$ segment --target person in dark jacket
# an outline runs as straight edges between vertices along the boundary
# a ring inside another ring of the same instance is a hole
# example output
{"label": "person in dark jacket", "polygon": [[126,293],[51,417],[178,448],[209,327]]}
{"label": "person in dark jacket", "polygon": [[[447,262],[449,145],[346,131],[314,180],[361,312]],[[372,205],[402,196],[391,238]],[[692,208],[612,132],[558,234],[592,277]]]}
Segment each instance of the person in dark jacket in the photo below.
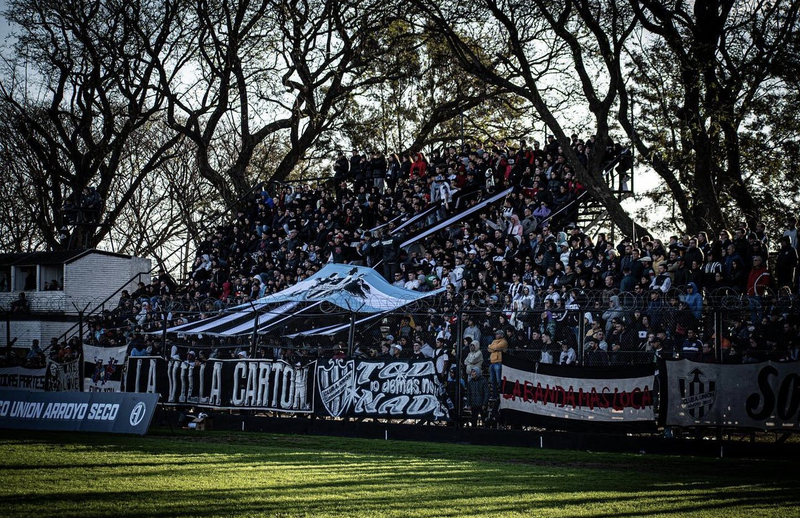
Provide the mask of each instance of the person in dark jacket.
{"label": "person in dark jacket", "polygon": [[781,246],[776,259],[776,270],[777,286],[782,287],[787,286],[794,291],[795,283],[795,274],[798,263],[798,254],[796,249],[792,247],[790,237],[785,235],[780,240]]}
{"label": "person in dark jacket", "polygon": [[471,424],[476,428],[479,416],[484,421],[489,398],[489,392],[488,383],[479,369],[470,369],[469,378],[467,382],[467,403],[471,410]]}

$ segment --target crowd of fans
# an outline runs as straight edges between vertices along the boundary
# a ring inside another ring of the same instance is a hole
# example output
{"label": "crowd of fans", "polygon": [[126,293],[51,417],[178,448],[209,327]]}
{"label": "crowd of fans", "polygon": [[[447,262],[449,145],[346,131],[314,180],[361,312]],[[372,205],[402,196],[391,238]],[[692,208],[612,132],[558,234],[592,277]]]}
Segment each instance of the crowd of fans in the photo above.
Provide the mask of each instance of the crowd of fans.
{"label": "crowd of fans", "polygon": [[[424,292],[442,287],[427,311],[388,318],[384,325],[358,331],[355,354],[371,357],[432,357],[439,340],[450,350],[463,338],[462,361],[481,370],[501,357],[488,349],[501,337],[509,349],[538,361],[569,364],[606,365],[651,362],[661,356],[685,357],[703,361],[747,362],[767,360],[797,360],[800,352],[795,305],[798,237],[795,217],[788,216],[784,232],[771,232],[761,223],[751,230],[744,222],[730,230],[671,237],[665,241],[640,235],[613,242],[604,234],[590,237],[577,225],[578,199],[586,190],[575,177],[554,137],[545,145],[497,141],[474,149],[450,147],[432,155],[337,154],[330,182],[302,183],[264,189],[240,208],[231,224],[217,227],[201,238],[188,280],[180,285],[164,272],[132,293],[124,292],[117,308],[94,318],[88,341],[103,345],[127,344],[138,353],[163,354],[159,334],[147,334],[280,291],[309,276],[329,262],[374,266],[391,284]],[[258,356],[300,359],[341,352],[342,343],[263,337]],[[250,354],[249,336],[226,341],[193,338],[167,350],[181,358],[231,357]],[[404,250],[398,245],[419,231],[454,216],[507,188],[514,188],[505,199],[428,236]],[[582,162],[599,152],[623,177],[627,170],[625,152],[618,147],[596,150],[592,139],[573,137],[572,146]],[[724,326],[715,326],[708,310],[726,307]],[[415,225],[394,231],[406,221],[432,207],[437,207]],[[773,248],[769,235],[783,235]]]}

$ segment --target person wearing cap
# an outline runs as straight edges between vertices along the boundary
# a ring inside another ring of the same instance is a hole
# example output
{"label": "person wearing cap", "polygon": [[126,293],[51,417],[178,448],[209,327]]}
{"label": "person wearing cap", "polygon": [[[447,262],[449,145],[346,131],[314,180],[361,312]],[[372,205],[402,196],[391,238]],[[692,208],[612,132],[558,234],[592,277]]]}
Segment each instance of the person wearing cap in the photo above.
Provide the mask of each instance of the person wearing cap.
{"label": "person wearing cap", "polygon": [[390,347],[390,351],[389,353],[391,358],[397,360],[399,360],[401,354],[403,350],[402,346],[399,344],[393,343]]}
{"label": "person wearing cap", "polygon": [[505,336],[505,332],[500,328],[494,332],[495,339],[489,344],[488,349],[490,353],[490,383],[492,390],[493,397],[499,398],[499,394],[502,370],[502,358],[503,354],[508,348],[508,343]]}
{"label": "person wearing cap", "polygon": [[687,330],[687,336],[682,345],[681,351],[684,358],[695,361],[699,361],[703,350],[703,342],[696,334],[695,330],[691,328]]}
{"label": "person wearing cap", "polygon": [[191,367],[194,366],[199,366],[200,364],[195,351],[190,349],[187,353],[186,360],[186,364]]}
{"label": "person wearing cap", "polygon": [[656,334],[650,334],[648,337],[647,350],[653,354],[653,362],[656,363],[661,359],[667,359],[671,357],[668,353],[663,347],[663,343],[661,337]]}

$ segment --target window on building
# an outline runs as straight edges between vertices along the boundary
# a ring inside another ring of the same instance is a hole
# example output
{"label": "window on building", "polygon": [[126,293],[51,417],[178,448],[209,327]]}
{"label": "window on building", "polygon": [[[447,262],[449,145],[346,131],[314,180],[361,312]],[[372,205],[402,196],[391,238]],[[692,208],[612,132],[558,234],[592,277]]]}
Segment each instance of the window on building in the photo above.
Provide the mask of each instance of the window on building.
{"label": "window on building", "polygon": [[0,292],[7,292],[11,291],[11,270],[10,266],[0,266]]}
{"label": "window on building", "polygon": [[63,265],[40,265],[40,285],[39,289],[43,291],[57,291],[63,289]]}
{"label": "window on building", "polygon": [[33,291],[37,289],[37,266],[15,266],[15,282],[14,291]]}

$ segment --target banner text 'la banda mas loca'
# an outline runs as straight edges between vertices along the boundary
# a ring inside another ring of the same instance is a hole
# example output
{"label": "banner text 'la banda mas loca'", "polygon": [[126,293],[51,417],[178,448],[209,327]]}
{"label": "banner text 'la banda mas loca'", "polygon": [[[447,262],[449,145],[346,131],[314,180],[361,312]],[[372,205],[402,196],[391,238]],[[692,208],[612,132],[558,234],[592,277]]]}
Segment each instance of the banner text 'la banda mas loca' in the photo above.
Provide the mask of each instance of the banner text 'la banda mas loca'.
{"label": "banner text 'la banda mas loca'", "polygon": [[591,369],[568,366],[557,366],[534,363],[507,356],[503,361],[500,408],[515,415],[517,421],[540,425],[541,418],[593,422],[651,422],[655,420],[654,403],[654,379],[655,366],[650,365],[621,369]]}

